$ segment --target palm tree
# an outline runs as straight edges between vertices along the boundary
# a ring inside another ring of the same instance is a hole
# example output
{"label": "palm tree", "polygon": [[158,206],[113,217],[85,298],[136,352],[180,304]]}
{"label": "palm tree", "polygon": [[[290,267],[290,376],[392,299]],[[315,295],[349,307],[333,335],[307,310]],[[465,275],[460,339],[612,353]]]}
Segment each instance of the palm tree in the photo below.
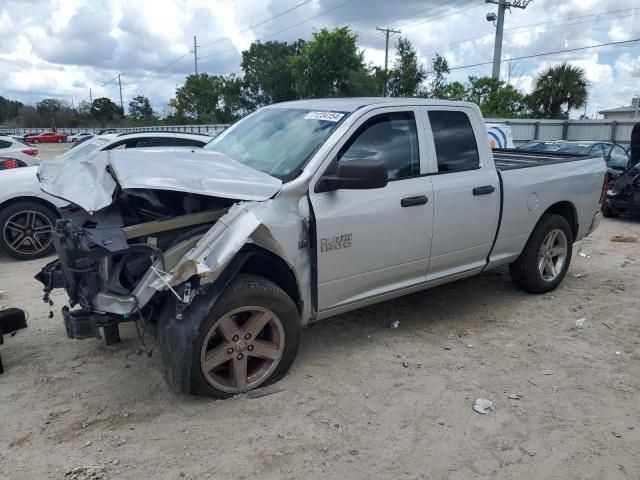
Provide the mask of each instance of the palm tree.
{"label": "palm tree", "polygon": [[571,110],[583,107],[586,103],[588,95],[587,89],[588,85],[585,72],[582,68],[570,65],[566,62],[560,65],[548,68],[539,75],[535,82],[535,87],[529,98],[529,102],[533,111],[538,113],[544,118],[556,119],[561,118],[567,118]]}

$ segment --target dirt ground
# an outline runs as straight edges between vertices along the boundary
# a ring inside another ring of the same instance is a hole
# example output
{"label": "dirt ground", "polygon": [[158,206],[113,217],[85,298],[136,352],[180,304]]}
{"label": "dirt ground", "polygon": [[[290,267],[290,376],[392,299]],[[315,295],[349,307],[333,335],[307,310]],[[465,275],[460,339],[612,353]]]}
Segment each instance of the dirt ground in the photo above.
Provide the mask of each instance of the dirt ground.
{"label": "dirt ground", "polygon": [[[276,386],[282,391],[258,398],[239,396],[225,402],[173,394],[165,384],[157,352],[150,358],[135,355],[138,344],[133,328],[122,327],[122,344],[109,347],[96,340],[67,340],[59,311],[66,297],[54,295],[56,316],[48,320],[40,289],[32,277],[46,261],[17,262],[0,255],[0,304],[25,308],[30,314],[28,327],[0,347],[7,373],[0,376],[0,479],[180,479],[247,478],[444,479],[640,479],[640,296],[640,243],[611,243],[614,234],[640,235],[640,220],[606,220],[595,234],[576,245],[591,258],[575,255],[563,285],[550,295],[534,296],[516,290],[503,269],[336,317],[306,330],[292,371]],[[475,398],[492,399],[494,409],[484,416],[472,410]],[[400,321],[397,329],[388,328],[393,320]]]}

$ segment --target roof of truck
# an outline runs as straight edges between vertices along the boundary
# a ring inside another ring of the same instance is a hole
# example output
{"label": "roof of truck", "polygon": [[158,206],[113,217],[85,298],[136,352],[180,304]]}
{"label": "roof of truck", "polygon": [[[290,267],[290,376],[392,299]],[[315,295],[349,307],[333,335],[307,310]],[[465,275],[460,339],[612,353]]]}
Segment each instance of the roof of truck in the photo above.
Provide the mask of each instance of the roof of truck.
{"label": "roof of truck", "polygon": [[345,112],[352,112],[363,107],[379,104],[394,105],[420,105],[429,106],[433,105],[466,106],[475,106],[475,104],[468,102],[418,98],[373,97],[354,97],[352,98],[332,98],[303,100],[284,102],[272,105],[272,107],[282,107],[304,109],[312,109]]}

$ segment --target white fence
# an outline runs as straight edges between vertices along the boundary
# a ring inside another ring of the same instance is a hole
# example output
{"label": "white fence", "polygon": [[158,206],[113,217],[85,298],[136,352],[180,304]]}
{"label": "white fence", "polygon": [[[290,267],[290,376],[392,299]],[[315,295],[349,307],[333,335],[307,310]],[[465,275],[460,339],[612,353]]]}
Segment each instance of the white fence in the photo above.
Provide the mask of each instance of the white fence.
{"label": "white fence", "polygon": [[639,122],[631,121],[594,120],[543,120],[521,119],[487,119],[487,122],[503,123],[511,126],[514,143],[518,145],[531,140],[594,140],[609,141],[617,143],[626,147],[630,142],[631,131],[634,125]]}
{"label": "white fence", "polygon": [[[80,132],[84,132],[97,133],[104,130],[115,131],[119,133],[146,131],[165,131],[178,132],[197,133],[220,132],[229,126],[225,124],[207,124],[205,125],[169,125],[142,127],[134,127],[112,128],[108,127],[102,128],[69,128],[63,127],[57,128],[58,133],[74,134]],[[44,128],[0,128],[0,134],[23,135],[27,133],[37,133],[50,131],[50,129]]]}
{"label": "white fence", "polygon": [[[616,142],[626,147],[630,142],[631,131],[636,122],[632,121],[588,120],[545,120],[523,119],[486,119],[487,122],[503,123],[512,126],[514,144],[518,145],[531,140],[556,140],[560,139],[573,140],[596,140]],[[116,128],[110,129],[119,132],[150,131],[173,131],[198,133],[219,132],[225,129],[228,125],[220,124],[209,124],[205,125],[182,125]],[[38,128],[20,128],[14,129],[0,128],[0,133],[22,135],[28,133],[48,131],[48,129]],[[57,128],[58,132],[72,134],[80,131],[97,132],[105,129],[97,128]]]}

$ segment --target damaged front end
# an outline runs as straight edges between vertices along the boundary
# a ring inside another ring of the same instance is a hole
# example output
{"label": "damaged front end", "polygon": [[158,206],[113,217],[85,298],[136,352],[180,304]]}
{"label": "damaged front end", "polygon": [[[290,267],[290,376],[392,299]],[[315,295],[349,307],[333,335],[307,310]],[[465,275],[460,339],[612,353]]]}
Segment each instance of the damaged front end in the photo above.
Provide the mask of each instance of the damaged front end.
{"label": "damaged front end", "polygon": [[[84,165],[42,166],[39,174],[42,190],[70,201],[72,205],[60,210],[61,217],[54,230],[54,244],[59,258],[45,266],[36,277],[44,286],[45,300],[49,302],[49,291],[63,287],[69,296],[69,306],[62,309],[67,335],[74,339],[105,338],[107,345],[120,341],[118,324],[129,321],[141,322],[143,330],[170,305],[178,316],[208,284],[213,282],[224,267],[243,246],[259,222],[253,212],[263,206],[265,200],[279,191],[280,181],[244,166],[213,152],[191,156],[177,163],[174,152],[147,152],[136,151],[105,155]],[[217,181],[207,177],[215,175],[220,162],[225,163]],[[81,189],[83,183],[90,188]]]}

